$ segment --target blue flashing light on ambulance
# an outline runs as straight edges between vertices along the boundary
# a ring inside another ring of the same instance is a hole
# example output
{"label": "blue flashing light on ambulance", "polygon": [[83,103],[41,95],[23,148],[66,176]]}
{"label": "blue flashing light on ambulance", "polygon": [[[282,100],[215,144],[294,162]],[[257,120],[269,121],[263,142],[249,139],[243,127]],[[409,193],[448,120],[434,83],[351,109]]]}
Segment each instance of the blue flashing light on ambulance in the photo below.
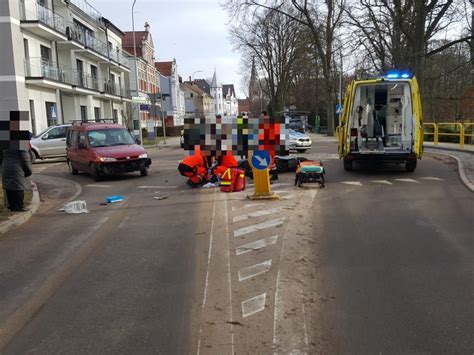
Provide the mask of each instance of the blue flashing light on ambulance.
{"label": "blue flashing light on ambulance", "polygon": [[404,163],[406,172],[413,172],[416,168],[417,160],[421,158],[423,151],[422,109],[419,88],[416,78],[407,72],[393,70],[388,72],[380,78],[365,80],[355,80],[347,87],[340,126],[338,130],[339,150],[339,155],[343,160],[345,170],[352,170],[356,161],[376,161]]}

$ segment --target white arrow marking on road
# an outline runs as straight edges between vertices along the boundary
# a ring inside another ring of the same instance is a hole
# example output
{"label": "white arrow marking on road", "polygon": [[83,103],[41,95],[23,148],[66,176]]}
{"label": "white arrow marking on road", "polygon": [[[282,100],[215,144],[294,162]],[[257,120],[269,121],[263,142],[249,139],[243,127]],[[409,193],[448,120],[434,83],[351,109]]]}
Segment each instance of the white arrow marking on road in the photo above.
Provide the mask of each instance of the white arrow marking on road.
{"label": "white arrow marking on road", "polygon": [[255,297],[254,297],[242,302],[242,313],[244,318],[245,318],[252,315],[264,310],[265,308],[266,297],[266,293],[264,293]]}
{"label": "white arrow marking on road", "polygon": [[359,186],[363,186],[362,185],[360,182],[356,181],[347,181],[345,182],[341,182],[341,183],[349,185]]}
{"label": "white arrow marking on road", "polygon": [[376,183],[389,185],[393,185],[392,183],[387,180],[373,180],[370,182]]}
{"label": "white arrow marking on road", "polygon": [[259,161],[260,165],[264,167],[268,166],[268,162],[267,162],[266,158],[263,158],[256,155],[255,158]]}
{"label": "white arrow marking on road", "polygon": [[243,215],[237,216],[233,218],[233,223],[240,221],[246,220],[252,218],[263,216],[280,212],[283,210],[283,207],[277,207],[279,208],[275,208],[264,210],[262,210]]}
{"label": "white arrow marking on road", "polygon": [[242,228],[235,230],[234,231],[234,237],[238,237],[247,234],[260,230],[264,229],[278,226],[282,225],[285,218],[278,218],[280,219],[276,219],[261,223]]}
{"label": "white arrow marking on road", "polygon": [[419,182],[413,179],[405,178],[403,179],[395,179],[396,181],[407,182],[419,183]]}
{"label": "white arrow marking on road", "polygon": [[445,181],[444,179],[435,177],[422,177],[420,178],[426,180],[441,181]]}
{"label": "white arrow marking on road", "polygon": [[261,263],[259,263],[249,267],[247,267],[238,271],[238,277],[240,282],[254,277],[269,271],[271,267],[272,260],[268,260]]}
{"label": "white arrow marking on road", "polygon": [[276,235],[271,237],[255,241],[241,246],[236,249],[236,255],[240,255],[256,250],[263,248],[267,246],[275,244],[278,238],[278,235]]}

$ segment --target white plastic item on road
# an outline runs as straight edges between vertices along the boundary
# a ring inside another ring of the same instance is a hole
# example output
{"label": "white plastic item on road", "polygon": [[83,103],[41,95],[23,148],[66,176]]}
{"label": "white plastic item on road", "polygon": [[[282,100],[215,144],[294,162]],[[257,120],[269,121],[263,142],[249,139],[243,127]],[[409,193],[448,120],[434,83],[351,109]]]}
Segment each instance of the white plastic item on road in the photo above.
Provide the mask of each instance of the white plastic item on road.
{"label": "white plastic item on road", "polygon": [[61,212],[65,212],[69,214],[89,213],[89,210],[87,209],[87,205],[86,201],[80,200],[76,201],[74,201],[64,204],[63,208],[57,211]]}

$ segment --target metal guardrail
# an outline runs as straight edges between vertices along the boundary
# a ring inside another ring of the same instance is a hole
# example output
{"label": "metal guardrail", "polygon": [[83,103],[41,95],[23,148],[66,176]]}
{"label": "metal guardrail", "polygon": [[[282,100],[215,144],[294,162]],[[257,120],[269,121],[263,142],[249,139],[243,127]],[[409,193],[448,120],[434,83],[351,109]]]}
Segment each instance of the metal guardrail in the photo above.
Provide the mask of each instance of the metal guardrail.
{"label": "metal guardrail", "polygon": [[[450,136],[458,137],[457,141],[458,140],[460,148],[464,148],[466,138],[468,138],[468,144],[474,144],[474,135],[473,130],[468,128],[474,127],[474,123],[468,122],[464,123],[456,122],[442,122],[440,123],[423,123],[423,132],[424,136],[433,136],[433,141],[436,146],[439,142],[439,138],[442,137],[452,137]],[[426,131],[425,127],[431,127],[432,130]],[[465,133],[470,132],[472,133]]]}

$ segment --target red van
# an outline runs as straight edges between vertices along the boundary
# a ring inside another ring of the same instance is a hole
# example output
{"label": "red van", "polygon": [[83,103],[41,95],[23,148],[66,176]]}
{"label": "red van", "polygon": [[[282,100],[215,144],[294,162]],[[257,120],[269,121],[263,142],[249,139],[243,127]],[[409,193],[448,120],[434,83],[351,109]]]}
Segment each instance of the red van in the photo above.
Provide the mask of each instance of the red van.
{"label": "red van", "polygon": [[126,128],[116,123],[98,122],[89,122],[75,121],[68,130],[66,144],[67,161],[70,173],[75,175],[80,171],[89,172],[95,181],[101,180],[104,176],[139,171],[142,176],[148,175],[148,171],[151,161],[143,147],[138,144]]}

